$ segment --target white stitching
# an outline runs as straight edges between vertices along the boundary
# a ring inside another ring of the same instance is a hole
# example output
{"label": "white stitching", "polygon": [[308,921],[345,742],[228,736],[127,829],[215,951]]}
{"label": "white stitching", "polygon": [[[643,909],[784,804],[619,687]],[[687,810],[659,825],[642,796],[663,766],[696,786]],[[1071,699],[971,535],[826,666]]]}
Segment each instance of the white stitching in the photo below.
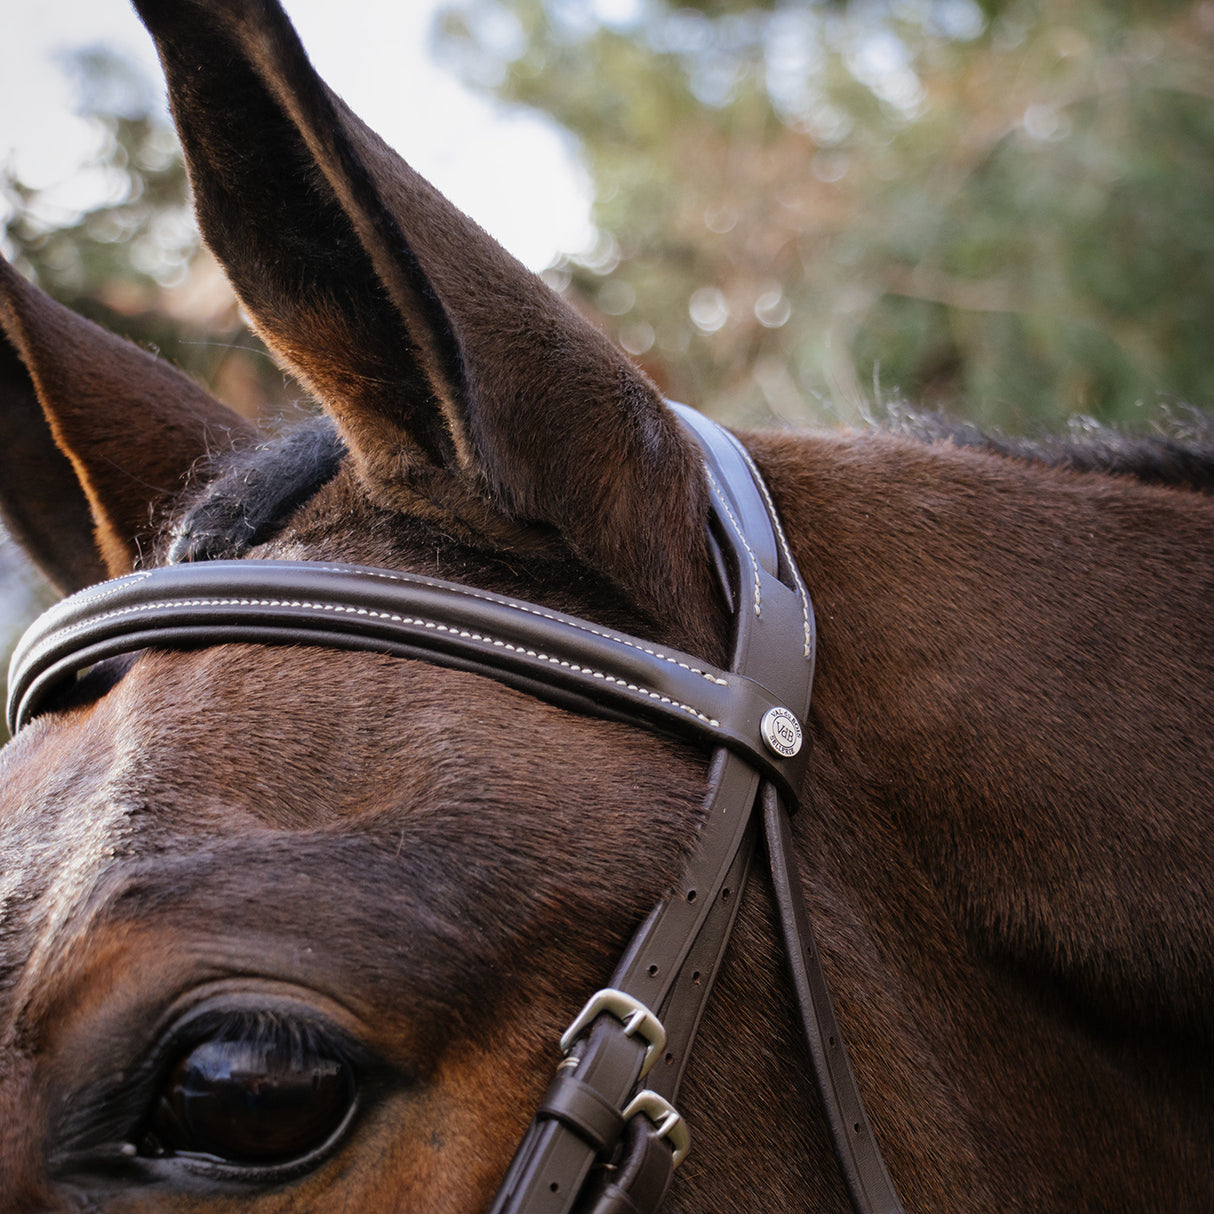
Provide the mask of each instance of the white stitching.
{"label": "white stitching", "polygon": [[714,493],[721,505],[735,533],[748,554],[752,567],[754,587],[754,608],[756,617],[761,617],[762,593],[758,561],[730,507],[711,469],[705,464],[705,470]]}
{"label": "white stitching", "polygon": [[430,588],[497,605],[502,605],[633,649],[697,675],[718,686],[729,687],[729,681],[639,643],[623,635],[599,629],[572,617],[559,616],[529,604],[503,596],[497,596],[453,583],[440,582],[418,575],[403,577],[389,572],[353,566],[332,566],[316,563],[315,567],[324,572],[350,576],[373,578],[405,585],[424,585]]}
{"label": "white stitching", "polygon": [[100,583],[95,586],[83,590],[72,596],[72,602],[96,602],[124,592],[128,588],[148,579],[152,575],[150,571],[125,575],[120,579]]}
{"label": "white stitching", "polygon": [[793,557],[777,511],[765,481],[747,450],[739,443],[739,448],[761,492],[767,507],[769,518],[788,567],[792,572],[802,609],[804,646],[802,655],[807,659],[812,656],[812,638],[811,634],[809,597],[797,564]]}
{"label": "white stitching", "polygon": [[[304,600],[223,598],[219,599],[171,599],[138,604],[94,616],[80,623],[58,630],[58,636],[69,635],[105,621],[146,611],[175,607],[222,607],[245,606],[276,608],[284,607],[319,612],[346,613],[390,620],[400,624],[449,634],[516,653],[613,684],[686,713],[714,728],[720,728],[720,721],[701,712],[692,706],[619,677],[535,650],[524,648],[502,639],[425,619],[341,604],[314,603]],[[663,660],[681,666],[663,655],[653,654]],[[711,679],[726,686],[728,681]]]}

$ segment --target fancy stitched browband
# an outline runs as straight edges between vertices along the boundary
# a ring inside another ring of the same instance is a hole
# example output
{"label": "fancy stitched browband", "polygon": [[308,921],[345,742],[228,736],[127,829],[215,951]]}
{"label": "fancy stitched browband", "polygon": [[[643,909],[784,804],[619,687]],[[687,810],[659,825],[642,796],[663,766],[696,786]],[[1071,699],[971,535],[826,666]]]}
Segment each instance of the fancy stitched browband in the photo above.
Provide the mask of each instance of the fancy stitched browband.
{"label": "fancy stitched browband", "polygon": [[805,909],[784,805],[795,809],[809,754],[804,735],[814,668],[813,612],[766,487],[744,447],[729,433],[689,408],[672,406],[702,449],[712,494],[711,542],[735,624],[730,669],[529,603],[450,583],[389,570],[293,561],[214,561],[145,570],[72,594],[35,621],[13,652],[7,717],[13,733],[52,704],[54,696],[97,661],[151,647],[195,647],[237,642],[322,645],[387,653],[483,674],[573,710],[669,732],[714,747],[703,827],[679,885],[635,933],[607,988],[593,995],[561,1039],[562,1060],[488,1214],[620,1214],[653,1214],[690,1146],[690,1132],[674,1106],[689,1051],[735,920],[759,832],[759,806],[789,968],[822,1103],[843,1176],[857,1214],[898,1214],[902,1209],[869,1126],[839,1031]]}

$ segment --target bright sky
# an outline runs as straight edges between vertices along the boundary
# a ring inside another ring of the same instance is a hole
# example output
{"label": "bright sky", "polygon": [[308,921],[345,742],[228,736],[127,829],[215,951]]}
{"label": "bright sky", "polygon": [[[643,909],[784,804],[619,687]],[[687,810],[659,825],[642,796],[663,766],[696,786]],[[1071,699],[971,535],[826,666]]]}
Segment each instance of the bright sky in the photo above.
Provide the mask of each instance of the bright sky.
{"label": "bright sky", "polygon": [[[554,124],[521,112],[507,113],[467,89],[436,63],[430,49],[430,29],[439,0],[285,0],[285,5],[322,77],[376,130],[416,168],[533,269],[543,269],[561,252],[585,251],[592,244],[588,181],[575,163],[569,143]],[[73,116],[73,88],[56,61],[65,51],[102,42],[145,64],[151,80],[161,79],[152,43],[125,0],[8,0],[0,46],[0,163],[8,163],[30,186],[56,186],[58,200],[66,207],[81,205],[88,182],[75,171],[92,146],[88,125]]]}

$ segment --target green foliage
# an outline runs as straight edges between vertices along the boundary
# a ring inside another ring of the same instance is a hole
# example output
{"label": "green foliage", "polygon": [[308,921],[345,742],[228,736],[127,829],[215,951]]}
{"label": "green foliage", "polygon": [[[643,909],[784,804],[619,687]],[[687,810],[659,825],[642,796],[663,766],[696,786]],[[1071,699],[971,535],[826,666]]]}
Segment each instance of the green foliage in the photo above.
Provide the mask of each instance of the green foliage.
{"label": "green foliage", "polygon": [[871,0],[867,3],[575,3],[571,0],[459,0],[446,16],[442,44],[467,74],[510,100],[548,111],[578,138],[596,187],[595,216],[602,238],[593,255],[567,261],[552,274],[673,394],[736,421],[860,420],[885,401],[902,395],[1012,432],[1058,423],[1077,411],[1124,424],[1152,414],[1159,401],[1214,402],[1214,370],[1205,339],[1214,289],[1213,25],[1208,4],[1177,3],[1110,7],[1083,0],[975,4],[968,0]]}
{"label": "green foliage", "polygon": [[133,66],[102,48],[77,53],[67,65],[76,82],[80,112],[97,131],[95,155],[79,171],[78,180],[91,186],[89,201],[75,210],[54,204],[53,191],[33,190],[9,170],[0,170],[0,246],[17,267],[51,295],[101,325],[161,354],[204,383],[235,408],[251,416],[266,408],[287,408],[287,385],[262,345],[246,328],[220,270],[201,247],[189,200],[186,173],[175,134],[155,103],[155,89]]}

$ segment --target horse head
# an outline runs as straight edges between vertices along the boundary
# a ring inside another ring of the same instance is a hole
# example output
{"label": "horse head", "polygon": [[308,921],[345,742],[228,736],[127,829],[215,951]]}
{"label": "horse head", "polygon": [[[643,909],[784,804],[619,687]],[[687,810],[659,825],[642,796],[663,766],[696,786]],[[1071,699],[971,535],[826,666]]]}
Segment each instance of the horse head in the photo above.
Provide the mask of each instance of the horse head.
{"label": "horse head", "polygon": [[[0,762],[0,1210],[387,1211],[468,1214],[487,1208],[561,1056],[560,1035],[654,907],[670,895],[708,822],[709,753],[687,740],[576,712],[470,670],[361,650],[237,642],[107,655],[17,733]],[[947,443],[829,435],[748,439],[817,601],[823,636],[810,767],[794,829],[823,953],[889,1168],[911,1207],[1086,1209],[1199,1205],[1211,1195],[1208,1044],[1211,1036],[1210,736],[1214,511],[1200,493]],[[521,601],[720,667],[728,661],[730,609],[709,524],[713,491],[698,447],[645,375],[395,155],[319,80],[274,0],[136,0],[161,56],[203,232],[265,342],[314,395],[324,415],[270,439],[169,366],[92,326],[0,266],[1,509],[10,528],[63,592],[144,570],[223,561],[298,561],[399,571]],[[669,1208],[703,1211],[848,1207],[820,1113],[765,889],[751,882],[680,1102],[697,1136]],[[1088,1186],[1096,1153],[1119,1164]]]}

